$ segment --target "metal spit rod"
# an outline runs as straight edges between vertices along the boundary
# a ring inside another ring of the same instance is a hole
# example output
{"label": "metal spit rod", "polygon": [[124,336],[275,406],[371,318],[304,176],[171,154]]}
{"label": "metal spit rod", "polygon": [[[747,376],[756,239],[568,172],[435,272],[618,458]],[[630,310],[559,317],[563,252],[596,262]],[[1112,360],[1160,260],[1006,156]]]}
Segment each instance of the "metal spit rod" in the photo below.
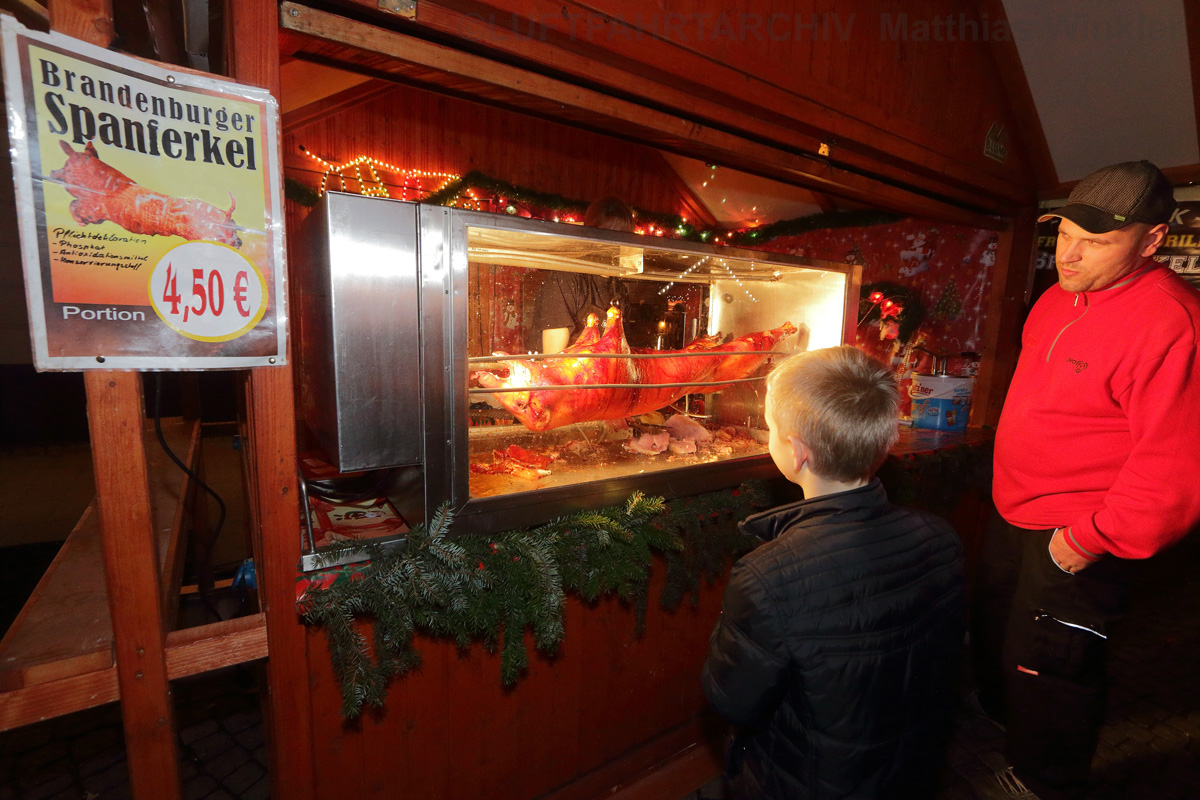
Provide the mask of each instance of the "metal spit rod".
{"label": "metal spit rod", "polygon": [[747,355],[773,355],[788,356],[792,353],[780,351],[690,351],[686,352],[662,353],[570,353],[498,355],[467,358],[468,363],[484,363],[517,360],[576,359],[593,358],[597,359],[616,358],[646,359],[699,357],[722,358]]}
{"label": "metal spit rod", "polygon": [[311,517],[311,510],[308,498],[307,486],[306,481],[302,472],[298,470],[298,485],[301,495],[302,511],[304,518],[307,545],[309,553],[316,552],[316,547]]}
{"label": "metal spit rod", "polygon": [[618,389],[622,388],[643,389],[712,386],[725,386],[736,383],[757,381],[764,380],[766,376],[758,377],[717,381],[649,384],[631,384],[627,383],[607,384],[549,385],[491,389],[487,388],[476,388],[468,389],[468,395],[489,394],[528,391],[594,389]]}

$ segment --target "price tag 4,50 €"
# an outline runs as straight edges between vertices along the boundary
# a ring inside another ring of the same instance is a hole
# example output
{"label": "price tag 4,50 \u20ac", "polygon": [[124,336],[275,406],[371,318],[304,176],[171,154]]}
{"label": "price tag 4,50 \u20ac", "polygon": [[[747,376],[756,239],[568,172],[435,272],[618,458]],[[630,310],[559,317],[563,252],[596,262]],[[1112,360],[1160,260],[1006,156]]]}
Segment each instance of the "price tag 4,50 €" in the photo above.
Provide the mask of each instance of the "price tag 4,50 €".
{"label": "price tag 4,50 \u20ac", "polygon": [[169,250],[156,264],[150,276],[149,293],[155,312],[170,327],[182,335],[195,340],[217,342],[235,339],[253,328],[264,315],[268,303],[264,278],[256,266],[231,247],[213,242],[187,242]]}

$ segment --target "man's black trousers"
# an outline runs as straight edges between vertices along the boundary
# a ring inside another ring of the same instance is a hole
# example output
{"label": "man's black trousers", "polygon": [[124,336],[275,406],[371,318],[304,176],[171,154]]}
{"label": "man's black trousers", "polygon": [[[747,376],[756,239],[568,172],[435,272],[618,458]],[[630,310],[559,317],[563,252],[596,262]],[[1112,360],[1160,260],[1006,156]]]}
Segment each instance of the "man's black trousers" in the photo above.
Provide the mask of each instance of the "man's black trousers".
{"label": "man's black trousers", "polygon": [[1013,527],[996,516],[986,532],[978,568],[971,624],[972,655],[982,706],[1007,726],[1007,755],[1018,777],[1043,800],[1076,800],[1083,797],[1103,718],[1106,683],[1107,636],[1111,623],[1125,611],[1129,584],[1137,563],[1109,556],[1072,575],[1064,572],[1052,560],[1047,549],[1054,530],[1029,530]]}

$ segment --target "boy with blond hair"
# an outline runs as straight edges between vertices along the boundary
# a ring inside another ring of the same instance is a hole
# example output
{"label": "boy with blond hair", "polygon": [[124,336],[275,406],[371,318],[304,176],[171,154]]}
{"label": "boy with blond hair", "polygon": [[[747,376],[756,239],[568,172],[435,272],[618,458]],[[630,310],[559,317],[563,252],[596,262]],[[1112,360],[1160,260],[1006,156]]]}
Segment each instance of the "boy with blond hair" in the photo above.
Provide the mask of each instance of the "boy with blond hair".
{"label": "boy with blond hair", "polygon": [[951,728],[963,627],[962,546],[949,524],[932,515],[891,505],[875,473],[897,438],[898,389],[891,371],[851,346],[798,354],[779,365],[767,379],[766,412],[771,457],[783,476],[803,489],[806,499],[747,518],[741,529],[765,542],[734,565],[702,675],[703,688],[716,711],[736,726],[725,772],[733,798],[933,798]]}

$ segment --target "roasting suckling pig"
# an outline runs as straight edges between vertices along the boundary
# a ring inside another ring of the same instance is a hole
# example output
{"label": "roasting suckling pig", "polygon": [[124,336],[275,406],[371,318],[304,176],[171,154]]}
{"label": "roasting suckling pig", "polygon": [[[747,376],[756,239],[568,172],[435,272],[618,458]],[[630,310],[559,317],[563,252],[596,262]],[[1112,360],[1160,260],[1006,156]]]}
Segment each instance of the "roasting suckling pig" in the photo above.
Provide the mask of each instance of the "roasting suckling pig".
{"label": "roasting suckling pig", "polygon": [[[620,311],[610,307],[603,335],[599,335],[598,320],[591,318],[577,342],[563,351],[568,357],[538,361],[503,360],[500,369],[474,373],[479,385],[486,388],[535,387],[524,391],[499,392],[492,396],[532,431],[543,431],[572,423],[615,419],[661,409],[689,392],[712,391],[725,387],[695,387],[687,384],[718,380],[732,380],[748,377],[764,363],[768,355],[726,356],[749,351],[773,349],[779,342],[797,331],[789,322],[774,330],[748,334],[725,344],[714,344],[713,337],[702,337],[680,351],[644,351],[665,353],[712,352],[713,358],[684,356],[652,359],[632,358],[587,358],[591,354],[634,354],[624,336]],[[664,388],[645,388],[649,384],[682,384]],[[583,388],[625,383],[620,388]],[[571,386],[578,389],[537,388]]]}

